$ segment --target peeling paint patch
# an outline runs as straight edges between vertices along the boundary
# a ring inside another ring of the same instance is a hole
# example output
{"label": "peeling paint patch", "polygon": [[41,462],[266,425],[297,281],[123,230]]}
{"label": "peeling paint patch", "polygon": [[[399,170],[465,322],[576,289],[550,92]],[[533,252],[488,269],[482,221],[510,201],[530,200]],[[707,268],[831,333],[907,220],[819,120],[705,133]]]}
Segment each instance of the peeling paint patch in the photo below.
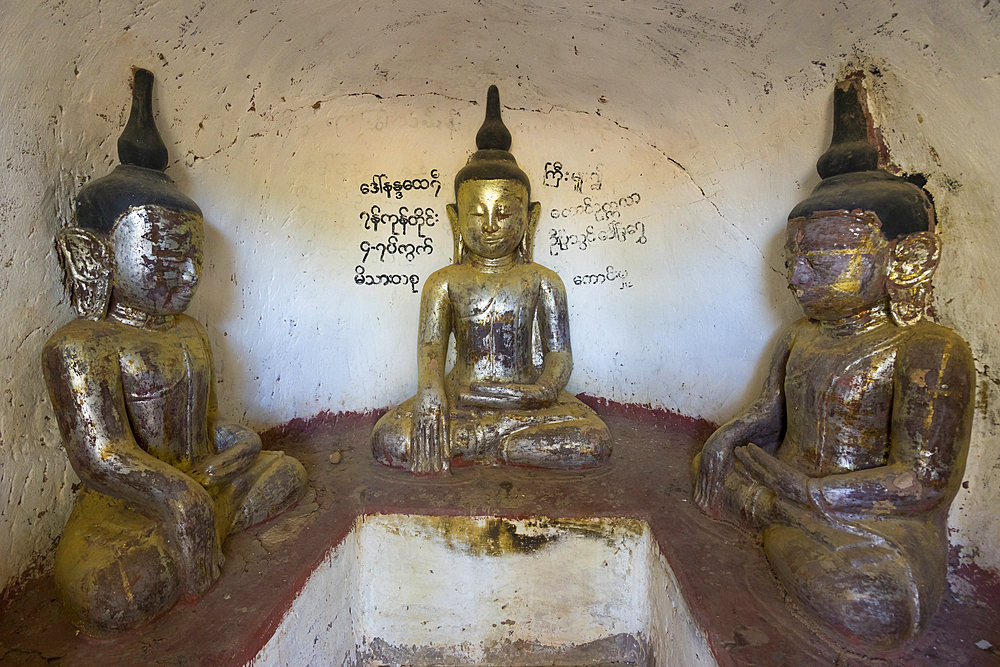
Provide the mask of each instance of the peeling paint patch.
{"label": "peeling paint patch", "polygon": [[423,536],[426,540],[432,536],[441,538],[449,548],[474,556],[500,557],[512,554],[530,554],[569,536],[581,536],[592,539],[600,539],[612,547],[626,535],[641,536],[645,529],[642,522],[631,519],[599,518],[589,519],[552,519],[543,517],[517,521],[494,517],[425,517],[413,516],[407,518],[402,526],[389,525],[387,529]]}

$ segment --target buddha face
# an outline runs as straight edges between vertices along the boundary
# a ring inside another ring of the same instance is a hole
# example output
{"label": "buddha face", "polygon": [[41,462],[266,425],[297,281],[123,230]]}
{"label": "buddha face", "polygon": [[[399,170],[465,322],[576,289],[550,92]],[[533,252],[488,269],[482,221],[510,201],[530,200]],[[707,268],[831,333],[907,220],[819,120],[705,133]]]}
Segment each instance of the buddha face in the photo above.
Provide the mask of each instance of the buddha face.
{"label": "buddha face", "polygon": [[199,213],[181,212],[154,206],[132,208],[116,225],[109,238],[115,268],[114,273],[113,293],[118,302],[150,314],[179,314],[187,308],[195,292],[202,267],[204,239],[203,221]]}
{"label": "buddha face", "polygon": [[786,245],[786,264],[789,286],[806,317],[819,320],[837,320],[857,313],[887,298],[886,279],[890,258],[890,247],[877,222],[877,217],[870,213],[854,214],[842,210],[814,214],[809,219],[801,218],[790,221],[787,228]]}
{"label": "buddha face", "polygon": [[466,245],[473,254],[489,259],[498,259],[513,254],[521,243],[529,223],[530,205],[527,187],[519,181],[510,179],[464,180],[457,190],[457,210],[459,230]]}

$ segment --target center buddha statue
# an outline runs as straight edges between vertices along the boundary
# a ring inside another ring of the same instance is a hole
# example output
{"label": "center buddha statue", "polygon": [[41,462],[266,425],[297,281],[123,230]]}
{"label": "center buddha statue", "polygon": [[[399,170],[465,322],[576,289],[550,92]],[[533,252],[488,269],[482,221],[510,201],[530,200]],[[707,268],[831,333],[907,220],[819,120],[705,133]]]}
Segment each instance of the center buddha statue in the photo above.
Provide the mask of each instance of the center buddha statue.
{"label": "center buddha statue", "polygon": [[151,107],[152,73],[136,71],[131,115],[117,146],[121,163],[111,174],[86,185],[77,196],[76,224],[62,231],[58,245],[73,286],[73,295],[79,317],[57,331],[43,347],[43,370],[68,457],[83,486],[55,553],[54,575],[56,591],[71,622],[87,635],[109,635],[133,629],[169,609],[178,599],[200,595],[219,578],[224,559],[222,544],[228,535],[276,515],[297,502],[305,486],[306,472],[299,462],[281,452],[261,450],[261,438],[250,429],[225,419],[217,408],[211,347],[204,326],[184,313],[199,282],[204,240],[202,213],[166,176],[167,152],[154,124]]}
{"label": "center buddha statue", "polygon": [[[512,137],[502,121],[498,89],[489,87],[486,118],[476,137],[477,149],[455,179],[456,203],[446,207],[454,236],[454,263],[432,274],[423,287],[419,318],[417,394],[384,415],[373,429],[372,444],[375,459],[386,465],[425,474],[447,471],[453,463],[508,464],[573,470],[601,465],[611,455],[611,438],[607,427],[591,409],[564,390],[573,369],[566,292],[558,274],[532,261],[533,234],[540,215],[540,203],[530,201],[530,182],[509,151]],[[451,335],[455,338],[456,359],[453,369],[446,374],[446,359]]]}

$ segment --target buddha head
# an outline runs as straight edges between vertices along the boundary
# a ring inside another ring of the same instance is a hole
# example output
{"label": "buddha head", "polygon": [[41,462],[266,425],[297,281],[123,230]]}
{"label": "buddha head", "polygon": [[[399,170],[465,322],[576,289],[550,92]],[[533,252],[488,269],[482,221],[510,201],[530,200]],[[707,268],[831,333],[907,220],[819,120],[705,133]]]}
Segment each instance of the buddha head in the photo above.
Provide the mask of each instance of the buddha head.
{"label": "buddha head", "polygon": [[511,134],[502,122],[498,88],[492,85],[488,92],[486,117],[476,137],[477,149],[455,179],[456,204],[449,204],[447,209],[454,236],[454,262],[461,265],[468,252],[491,261],[519,253],[523,262],[531,262],[534,230],[539,218],[541,204],[530,201],[530,182],[510,152]]}
{"label": "buddha head", "polygon": [[75,225],[62,230],[58,240],[58,246],[72,284],[75,305],[80,316],[96,320],[103,319],[111,302],[151,315],[169,315],[184,312],[193,297],[202,267],[204,238],[202,214],[197,205],[177,190],[170,178],[163,172],[167,165],[167,152],[154,123],[152,112],[152,73],[140,69],[135,72],[132,108],[126,128],[118,141],[120,164],[111,174],[86,185],[77,196]]}
{"label": "buddha head", "polygon": [[892,318],[900,326],[920,321],[940,257],[940,239],[934,232],[934,209],[927,194],[918,186],[878,168],[877,134],[866,104],[866,94],[860,74],[837,84],[834,101],[834,137],[830,148],[819,160],[816,168],[823,179],[810,196],[794,208],[789,217],[785,244],[789,286],[807,317],[823,321],[839,320],[888,301]]}

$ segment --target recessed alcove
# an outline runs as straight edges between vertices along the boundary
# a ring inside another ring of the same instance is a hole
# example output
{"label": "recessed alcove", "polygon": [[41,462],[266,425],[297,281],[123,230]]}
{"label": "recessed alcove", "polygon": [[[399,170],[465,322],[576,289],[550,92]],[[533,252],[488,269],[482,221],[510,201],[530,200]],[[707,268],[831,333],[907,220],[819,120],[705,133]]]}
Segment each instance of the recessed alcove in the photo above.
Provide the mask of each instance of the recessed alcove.
{"label": "recessed alcove", "polygon": [[[315,618],[296,606],[328,559],[376,535],[403,552],[437,537],[395,538],[383,517],[485,517],[506,522],[624,520],[642,522],[652,570],[675,582],[691,616],[660,610],[658,618],[703,633],[719,665],[835,665],[838,655],[785,605],[754,544],[691,508],[687,465],[709,426],[731,418],[759,384],[770,344],[798,313],[785,288],[781,237],[786,214],[816,184],[815,160],[829,143],[832,85],[846,71],[866,70],[885,140],[899,170],[925,175],[937,209],[945,253],[935,281],[934,318],[969,340],[979,371],[976,417],[965,480],[949,516],[951,592],[928,635],[899,664],[995,664],[996,630],[981,632],[1000,566],[1000,446],[1000,290],[996,275],[1000,144],[993,119],[1000,104],[1000,7],[997,2],[696,0],[572,4],[521,0],[475,3],[381,0],[353,5],[336,2],[70,0],[51,3],[6,3],[2,26],[0,133],[5,178],[0,213],[0,376],[5,379],[0,425],[0,572],[7,598],[0,661],[94,665],[176,662],[225,665],[285,659],[267,644],[288,623],[281,651],[305,648],[305,628],[321,617],[341,636],[322,640],[360,661],[361,625],[383,607],[350,597],[376,574],[357,574]],[[207,214],[206,272],[190,313],[206,325],[214,348],[222,410],[308,462],[314,492],[291,515],[231,538],[224,577],[198,604],[184,603],[141,633],[111,644],[74,640],[46,589],[54,547],[80,488],[57,431],[37,362],[44,341],[74,316],[52,240],[73,218],[72,199],[84,182],[111,171],[128,101],[127,83],[133,65],[154,71],[157,118],[172,155],[168,174]],[[443,212],[452,179],[471,151],[488,84],[499,84],[516,155],[543,206],[536,259],[560,273],[568,291],[576,371],[568,389],[629,407],[603,408],[621,443],[607,472],[553,476],[518,469],[463,469],[446,479],[418,480],[376,468],[366,449],[373,415],[414,393],[415,326],[421,280],[450,259],[450,233]],[[434,253],[367,255],[361,245],[387,241],[360,217],[377,205],[383,213],[431,206],[440,218],[425,230]],[[406,197],[365,194],[361,187],[383,172],[388,179],[438,178],[441,190],[407,191]],[[622,632],[662,665],[672,643],[639,622]],[[385,276],[418,276],[417,284],[358,285],[357,266],[378,266]],[[575,531],[535,553],[565,549],[574,566],[588,552]],[[620,223],[598,217],[607,202],[619,202]],[[480,558],[493,567],[517,555]],[[334,450],[345,452],[342,465],[328,463]]]}
{"label": "recessed alcove", "polygon": [[694,621],[674,576],[644,521],[626,518],[547,519],[382,514],[359,517],[350,533],[313,573],[270,640],[252,662],[253,666],[327,664],[356,656],[357,664],[465,665],[613,664],[716,665],[704,635]]}

